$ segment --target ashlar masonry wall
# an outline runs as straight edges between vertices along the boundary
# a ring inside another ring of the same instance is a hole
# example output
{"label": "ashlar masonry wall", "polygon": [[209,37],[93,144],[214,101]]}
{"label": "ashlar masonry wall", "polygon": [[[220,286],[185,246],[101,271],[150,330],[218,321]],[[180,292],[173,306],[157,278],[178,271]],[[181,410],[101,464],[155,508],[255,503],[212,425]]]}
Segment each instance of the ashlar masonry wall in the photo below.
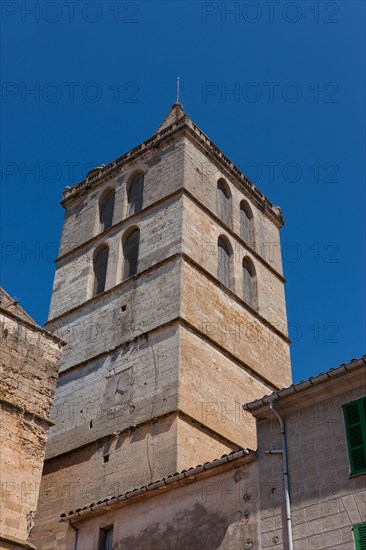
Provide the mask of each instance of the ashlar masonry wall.
{"label": "ashlar masonry wall", "polygon": [[[198,145],[188,135],[193,129],[178,125],[177,130],[166,128],[136,154],[126,154],[124,163],[111,163],[107,176],[85,181],[65,194],[66,215],[52,298],[48,328],[67,342],[60,369],[60,377],[52,414],[57,424],[50,433],[38,519],[33,538],[41,550],[65,547],[65,528],[58,524],[59,514],[69,508],[83,506],[90,500],[84,488],[94,486],[100,499],[106,498],[116,484],[127,490],[244,447],[255,447],[255,427],[251,415],[241,412],[237,415],[238,403],[268,393],[290,381],[289,357],[282,269],[278,255],[270,264],[269,259],[240,239],[240,200],[251,200],[250,193],[215,160],[203,154],[204,144]],[[228,290],[217,278],[217,254],[205,259],[201,254],[206,239],[216,241],[220,232],[227,234],[228,238],[253,259],[258,276],[259,308],[254,309],[243,301],[241,264],[236,266],[235,287]],[[255,238],[258,246],[262,240],[273,240],[279,245],[280,216],[263,200],[263,211],[255,198],[251,203],[255,217]],[[122,238],[131,227],[140,228],[140,247],[137,273],[122,282]],[[102,243],[108,244],[110,249],[105,292],[92,298],[93,269],[92,262],[94,250]],[[217,179],[225,176],[232,193],[232,227],[224,227],[217,217]],[[136,170],[144,170],[144,194],[141,212],[127,216],[127,185]],[[108,188],[115,189],[115,207],[112,227],[98,234],[98,201]],[[201,165],[207,158],[214,169],[202,177]],[[193,150],[197,151],[198,158],[192,160]],[[69,495],[70,484],[75,490]]]}
{"label": "ashlar masonry wall", "polygon": [[26,548],[29,541],[29,536],[33,526],[39,491],[48,430],[50,426],[49,411],[56,385],[58,363],[61,352],[61,342],[36,325],[18,307],[5,306],[1,289],[0,294],[2,305],[0,309],[0,331],[2,335],[0,350],[1,359],[0,370],[0,439],[1,505],[0,532],[0,549]]}

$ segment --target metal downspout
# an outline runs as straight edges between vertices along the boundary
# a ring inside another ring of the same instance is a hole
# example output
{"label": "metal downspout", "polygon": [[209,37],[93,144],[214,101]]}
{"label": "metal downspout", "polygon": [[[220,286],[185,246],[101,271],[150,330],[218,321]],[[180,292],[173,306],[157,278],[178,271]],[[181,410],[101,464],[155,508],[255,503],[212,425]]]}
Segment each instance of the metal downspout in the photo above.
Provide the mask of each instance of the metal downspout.
{"label": "metal downspout", "polygon": [[70,526],[74,529],[75,533],[74,541],[73,546],[73,550],[77,550],[78,536],[78,528],[74,526],[70,519],[69,518],[68,522]]}
{"label": "metal downspout", "polygon": [[276,410],[273,406],[273,401],[269,400],[269,406],[270,410],[274,413],[278,420],[280,425],[281,437],[282,449],[283,471],[284,488],[285,496],[285,502],[286,516],[287,528],[288,546],[289,550],[293,550],[292,524],[291,511],[291,507],[289,487],[289,476],[288,472],[287,451],[287,447],[285,425],[283,420],[280,414]]}

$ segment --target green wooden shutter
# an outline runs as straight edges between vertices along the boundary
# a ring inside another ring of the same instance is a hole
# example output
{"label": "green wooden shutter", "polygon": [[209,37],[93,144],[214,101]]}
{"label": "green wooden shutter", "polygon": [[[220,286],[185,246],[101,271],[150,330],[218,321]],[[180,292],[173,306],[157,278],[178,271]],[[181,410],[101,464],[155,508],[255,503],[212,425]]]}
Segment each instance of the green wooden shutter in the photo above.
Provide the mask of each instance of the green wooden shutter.
{"label": "green wooden shutter", "polygon": [[355,541],[356,549],[357,550],[366,550],[366,523],[362,523],[362,524],[355,525],[353,528]]}
{"label": "green wooden shutter", "polygon": [[366,472],[366,397],[343,405],[343,409],[348,445],[349,456],[352,475]]}

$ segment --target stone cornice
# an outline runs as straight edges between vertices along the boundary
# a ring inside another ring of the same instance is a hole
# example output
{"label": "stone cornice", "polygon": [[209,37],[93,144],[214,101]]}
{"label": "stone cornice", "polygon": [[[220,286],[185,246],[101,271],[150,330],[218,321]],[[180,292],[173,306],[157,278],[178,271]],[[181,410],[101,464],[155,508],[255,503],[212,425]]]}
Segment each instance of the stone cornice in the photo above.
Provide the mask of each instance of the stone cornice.
{"label": "stone cornice", "polygon": [[95,170],[85,179],[72,187],[66,187],[60,204],[65,206],[69,200],[85,192],[94,187],[119,170],[126,164],[134,160],[146,152],[160,147],[167,138],[176,137],[176,134],[182,131],[188,135],[205,150],[207,154],[237,182],[245,191],[245,192],[253,201],[271,220],[278,227],[283,226],[284,220],[281,212],[279,208],[274,206],[244,174],[240,170],[234,163],[230,161],[214,143],[183,113],[181,117],[170,125],[157,132],[151,137],[139,145],[105,166],[101,167],[99,171]]}
{"label": "stone cornice", "polygon": [[200,330],[185,319],[181,317],[177,317],[146,331],[142,332],[133,338],[124,341],[118,344],[113,348],[107,350],[90,357],[78,363],[74,364],[59,372],[59,380],[70,373],[84,367],[93,362],[106,357],[110,354],[136,343],[140,340],[163,330],[169,327],[183,327],[201,339],[208,343],[242,369],[249,374],[259,382],[265,385],[273,391],[277,391],[279,387],[269,380],[262,374],[245,363],[231,352],[205,333]]}
{"label": "stone cornice", "polygon": [[108,235],[115,230],[126,225],[131,224],[143,214],[152,210],[156,207],[167,202],[177,197],[180,198],[183,192],[182,187],[143,208],[138,212],[127,217],[119,221],[112,225],[107,229],[85,241],[81,244],[65,252],[56,258],[55,261],[56,264],[61,262],[68,257],[73,255],[89,245]]}
{"label": "stone cornice", "polygon": [[166,139],[176,134],[177,130],[181,130],[184,125],[181,120],[173,124],[156,134],[139,145],[116,159],[105,166],[101,167],[99,171],[93,171],[93,174],[83,180],[74,186],[65,188],[61,202],[64,207],[69,200],[83,194],[89,190],[100,184],[124,166],[134,161],[146,152],[159,148]]}
{"label": "stone cornice", "polygon": [[85,307],[93,303],[97,303],[103,300],[104,297],[112,293],[123,286],[127,285],[130,280],[137,280],[166,264],[182,259],[206,276],[209,280],[222,289],[226,293],[236,302],[246,309],[258,320],[270,329],[288,344],[292,343],[287,335],[282,332],[256,310],[249,305],[230,289],[221,283],[219,280],[186,254],[181,252],[171,255],[143,271],[136,274],[123,281],[100,294],[74,307],[47,321],[46,325],[49,326],[73,313],[80,311]]}
{"label": "stone cornice", "polygon": [[48,338],[52,340],[60,346],[64,346],[65,342],[61,339],[56,336],[45,329],[24,319],[4,308],[0,307],[0,314],[1,314],[24,326],[29,329],[39,333]]}
{"label": "stone cornice", "polygon": [[286,283],[286,280],[281,273],[280,273],[262,256],[251,246],[242,239],[238,234],[234,232],[232,228],[226,224],[213,212],[208,208],[200,201],[189,191],[187,189],[183,189],[183,194],[188,197],[203,211],[209,216],[219,225],[234,239],[239,243],[249,252],[261,263],[275,275],[282,283]]}
{"label": "stone cornice", "polygon": [[174,262],[180,258],[181,253],[177,253],[168,257],[144,270],[135,274],[114,286],[95,296],[91,297],[91,298],[52,318],[47,321],[45,325],[49,326],[58,321],[76,312],[80,312],[83,308],[88,306],[93,303],[97,304],[98,302],[103,300],[106,296],[111,294],[122,287],[128,285],[131,280],[137,280],[141,277],[146,275],[154,271],[160,267],[160,266]]}
{"label": "stone cornice", "polygon": [[[36,546],[35,546],[31,543],[28,541],[23,541],[17,538],[4,534],[0,534],[0,541],[1,543],[9,545],[9,549],[16,547],[19,549],[33,550],[37,550]],[[6,550],[6,546],[1,545],[1,549]]]}
{"label": "stone cornice", "polygon": [[188,263],[194,268],[202,273],[214,284],[219,287],[227,294],[236,302],[246,309],[258,320],[273,331],[278,336],[286,342],[286,343],[291,344],[291,341],[286,334],[285,334],[276,327],[269,321],[264,317],[255,309],[248,304],[233,291],[222,283],[214,276],[194,260],[185,254],[182,254],[183,259]]}
{"label": "stone cornice", "polygon": [[[61,452],[57,452],[53,454],[49,450],[44,462],[50,462],[63,456],[68,456],[73,452],[77,451],[83,448],[89,447],[94,444],[98,444],[103,443],[107,440],[112,439],[129,432],[134,432],[140,428],[149,424],[154,424],[169,417],[174,416],[179,419],[183,419],[187,422],[193,423],[200,431],[209,435],[215,440],[232,448],[240,449],[240,445],[222,434],[213,428],[205,424],[183,411],[177,407],[173,407],[168,411],[153,417],[149,417],[144,419],[139,422],[129,425],[121,429],[116,433],[115,431],[96,437]],[[60,440],[52,439],[54,440],[50,440],[49,446],[58,444]]]}
{"label": "stone cornice", "polygon": [[238,234],[234,232],[232,228],[226,224],[213,212],[208,208],[188,190],[182,187],[140,210],[139,212],[121,220],[111,226],[106,230],[96,235],[79,245],[65,252],[55,259],[55,263],[59,264],[65,259],[81,251],[82,249],[108,235],[115,230],[129,223],[131,223],[141,215],[152,210],[157,206],[165,203],[175,198],[181,198],[181,196],[185,196],[189,198],[203,211],[209,216],[249,252],[278,278],[283,284],[287,280],[262,256],[252,247],[245,242]]}
{"label": "stone cornice", "polygon": [[35,419],[41,424],[45,424],[50,427],[54,425],[54,421],[49,418],[44,416],[16,403],[10,401],[4,398],[0,397],[0,406],[4,405],[9,408],[14,410],[18,413],[23,414],[28,417]]}
{"label": "stone cornice", "polygon": [[187,134],[191,139],[205,150],[206,154],[210,156],[217,166],[227,173],[228,177],[234,180],[242,189],[244,188],[246,195],[250,197],[254,204],[267,215],[275,225],[279,228],[284,225],[284,221],[282,213],[279,207],[274,206],[244,174],[240,170],[233,162],[229,160],[215,144],[189,119],[187,125],[188,130]]}

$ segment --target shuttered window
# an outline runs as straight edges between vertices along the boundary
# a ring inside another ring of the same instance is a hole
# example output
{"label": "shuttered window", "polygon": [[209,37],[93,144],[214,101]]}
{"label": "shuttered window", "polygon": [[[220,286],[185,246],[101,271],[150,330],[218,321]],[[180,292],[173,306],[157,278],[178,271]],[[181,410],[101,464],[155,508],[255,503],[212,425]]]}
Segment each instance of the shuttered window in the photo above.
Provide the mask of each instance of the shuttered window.
{"label": "shuttered window", "polygon": [[230,253],[229,248],[227,244],[223,238],[218,238],[218,279],[225,285],[229,288],[230,282],[230,270],[229,272],[230,264]]}
{"label": "shuttered window", "polygon": [[110,190],[107,194],[103,196],[100,202],[99,209],[100,227],[100,231],[103,231],[107,229],[112,225],[113,219],[113,215],[115,198],[115,194],[113,190]]}
{"label": "shuttered window", "polygon": [[355,543],[356,550],[366,550],[366,523],[362,523],[357,525],[353,526],[353,528]]}
{"label": "shuttered window", "polygon": [[93,261],[94,279],[93,292],[93,296],[95,296],[103,292],[104,292],[105,288],[108,260],[109,249],[107,245],[102,247],[95,253]]}
{"label": "shuttered window", "polygon": [[128,188],[128,216],[132,215],[140,211],[142,207],[143,194],[144,178],[144,173],[138,173],[132,180]]}
{"label": "shuttered window", "polygon": [[249,206],[246,201],[242,201],[240,205],[240,229],[241,237],[248,245],[254,246],[254,226],[253,215]]}
{"label": "shuttered window", "polygon": [[218,216],[225,224],[229,225],[230,221],[230,193],[228,188],[226,184],[223,180],[219,180],[217,186],[217,202]]}
{"label": "shuttered window", "polygon": [[351,473],[353,475],[366,472],[366,397],[343,405],[343,409],[346,433],[347,437],[349,457]]}
{"label": "shuttered window", "polygon": [[123,280],[137,273],[138,263],[140,232],[137,228],[128,236],[124,243],[123,250],[124,255],[123,270]]}

